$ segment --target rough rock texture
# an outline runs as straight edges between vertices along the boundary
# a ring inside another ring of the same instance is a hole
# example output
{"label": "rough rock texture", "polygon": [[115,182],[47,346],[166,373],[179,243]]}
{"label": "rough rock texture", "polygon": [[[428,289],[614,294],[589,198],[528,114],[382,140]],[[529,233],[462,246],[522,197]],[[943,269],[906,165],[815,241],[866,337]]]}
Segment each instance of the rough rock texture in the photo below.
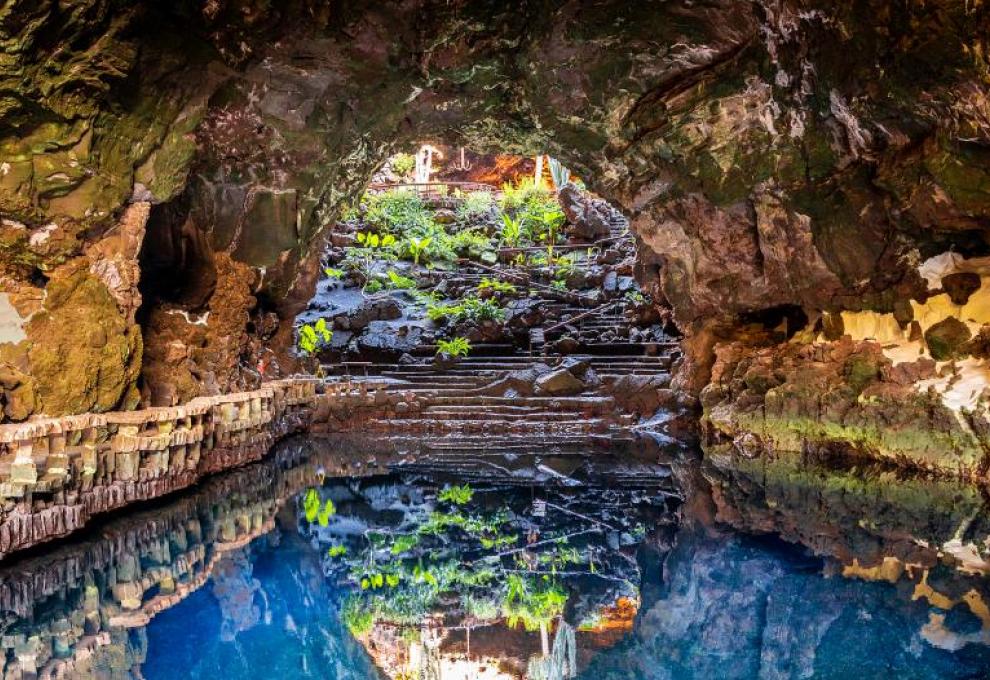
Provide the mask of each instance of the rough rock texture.
{"label": "rough rock texture", "polygon": [[[485,3],[439,0],[334,6],[302,0],[153,3],[87,0],[72,7],[14,0],[4,8],[0,158],[0,286],[24,318],[59,299],[69,306],[47,309],[47,322],[29,323],[26,339],[0,346],[8,417],[133,404],[141,342],[130,322],[134,297],[118,294],[132,273],[86,279],[91,247],[109,233],[130,201],[153,203],[146,242],[177,246],[142,279],[146,363],[141,390],[146,402],[170,402],[249,380],[260,359],[274,372],[291,367],[292,320],[313,293],[325,230],[396,144],[433,136],[451,144],[557,156],[630,215],[641,253],[640,274],[671,306],[686,337],[674,387],[697,394],[711,381],[716,345],[734,339],[747,323],[782,329],[783,341],[824,313],[867,310],[901,315],[931,292],[916,265],[949,247],[966,256],[983,255],[990,211],[986,39],[990,6],[976,2],[904,3],[880,0],[835,3],[816,0],[716,0],[712,2]],[[90,372],[63,397],[49,360],[63,348],[60,314],[79,319],[84,308],[89,350],[73,347],[73,370]],[[179,345],[190,328],[170,328],[162,314],[200,314],[209,309],[199,353]],[[111,351],[92,347],[100,332],[121,339]],[[727,409],[748,410],[733,391],[722,399]],[[279,357],[262,356],[263,336]],[[236,309],[218,318],[233,295]],[[77,295],[50,295],[62,286]]]}

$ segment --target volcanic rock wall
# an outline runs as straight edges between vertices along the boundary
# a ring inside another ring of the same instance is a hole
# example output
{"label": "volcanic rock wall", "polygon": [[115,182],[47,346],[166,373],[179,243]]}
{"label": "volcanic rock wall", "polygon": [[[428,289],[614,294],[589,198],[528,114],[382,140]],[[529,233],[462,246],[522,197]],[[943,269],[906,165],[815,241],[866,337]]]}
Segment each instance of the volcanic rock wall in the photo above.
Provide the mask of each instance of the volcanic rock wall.
{"label": "volcanic rock wall", "polygon": [[323,239],[342,207],[354,198],[395,145],[429,137],[474,149],[558,156],[629,214],[640,245],[644,281],[670,303],[687,338],[676,385],[694,396],[713,380],[717,390],[703,400],[714,441],[766,440],[746,415],[755,409],[761,422],[774,415],[773,391],[738,390],[728,377],[750,353],[790,366],[774,371],[774,382],[842,360],[844,369],[823,382],[852,385],[852,411],[816,401],[812,418],[824,444],[848,443],[848,428],[891,416],[871,406],[867,382],[905,387],[918,437],[936,433],[936,445],[866,442],[860,450],[930,463],[945,437],[969,437],[944,469],[982,470],[983,423],[929,406],[926,368],[916,375],[878,358],[873,378],[867,365],[880,349],[877,337],[836,340],[834,320],[859,311],[891,316],[904,331],[912,324],[909,309],[934,295],[918,265],[949,249],[967,258],[987,254],[989,116],[986,5],[964,0],[938,2],[754,0],[469,3],[432,1],[365,3],[206,1],[87,0],[71,5],[11,0],[0,13],[0,38],[9,57],[0,67],[0,319],[0,383],[6,418],[177,403],[193,396],[246,388],[291,366],[292,319],[313,291]]}

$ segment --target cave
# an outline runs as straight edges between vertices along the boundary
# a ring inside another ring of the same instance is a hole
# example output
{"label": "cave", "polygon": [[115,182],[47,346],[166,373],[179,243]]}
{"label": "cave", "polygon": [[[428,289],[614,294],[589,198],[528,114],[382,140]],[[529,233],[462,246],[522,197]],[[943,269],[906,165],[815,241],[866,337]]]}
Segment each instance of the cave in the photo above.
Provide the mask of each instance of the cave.
{"label": "cave", "polygon": [[419,678],[978,677],[990,659],[988,479],[990,443],[990,174],[989,7],[971,0],[907,3],[893,0],[395,1],[258,0],[12,0],[0,16],[5,52],[0,122],[0,588],[4,677],[275,677]]}

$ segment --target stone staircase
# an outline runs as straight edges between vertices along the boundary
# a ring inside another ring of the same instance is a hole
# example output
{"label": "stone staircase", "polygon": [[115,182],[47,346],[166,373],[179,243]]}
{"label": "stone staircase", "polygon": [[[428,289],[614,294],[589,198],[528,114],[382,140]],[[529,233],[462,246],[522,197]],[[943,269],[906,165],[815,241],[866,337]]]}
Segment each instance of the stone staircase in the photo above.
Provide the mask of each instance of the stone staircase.
{"label": "stone staircase", "polygon": [[466,357],[452,367],[441,368],[429,363],[405,364],[363,364],[358,367],[345,364],[324,367],[330,375],[355,374],[354,367],[364,371],[363,379],[379,381],[385,392],[428,404],[424,408],[369,424],[370,429],[394,432],[506,434],[537,433],[556,436],[602,434],[624,430],[636,424],[638,418],[622,411],[615,399],[607,393],[614,382],[626,375],[653,377],[669,372],[671,358],[668,353],[653,355],[582,355],[600,382],[600,386],[572,396],[532,396],[507,394],[498,387],[501,381],[540,362],[554,362],[552,358],[515,354],[477,355]]}

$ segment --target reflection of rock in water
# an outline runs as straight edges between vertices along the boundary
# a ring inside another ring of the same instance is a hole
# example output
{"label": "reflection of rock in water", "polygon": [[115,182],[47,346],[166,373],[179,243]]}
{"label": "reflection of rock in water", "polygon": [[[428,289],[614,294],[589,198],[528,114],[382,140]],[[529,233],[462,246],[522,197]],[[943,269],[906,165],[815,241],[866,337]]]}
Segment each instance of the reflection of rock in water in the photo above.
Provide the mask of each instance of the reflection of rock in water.
{"label": "reflection of rock in water", "polygon": [[215,566],[212,579],[212,592],[219,602],[223,617],[220,635],[222,641],[232,641],[238,633],[248,630],[258,624],[261,618],[261,611],[254,598],[261,590],[259,581],[251,576],[253,567],[245,548],[225,555]]}
{"label": "reflection of rock in water", "polygon": [[[897,584],[900,597],[924,601],[933,608],[921,633],[927,643],[953,651],[971,643],[990,644],[990,584],[985,577],[990,567],[986,552],[990,539],[990,521],[982,488],[958,480],[890,473],[872,466],[849,469],[837,469],[788,457],[779,459],[709,456],[703,470],[711,481],[719,520],[749,533],[773,533],[811,548],[815,553],[832,559],[833,569],[848,577]],[[963,613],[980,624],[977,630],[957,630],[953,624]]]}
{"label": "reflection of rock in water", "polygon": [[886,585],[838,578],[821,578],[821,561],[796,555],[789,547],[737,536],[713,536],[700,529],[682,532],[664,565],[665,584],[655,601],[645,601],[632,637],[595,658],[581,677],[598,680],[710,678],[891,677],[976,677],[990,661],[990,649],[971,646],[954,655],[925,643],[921,631],[929,607]]}

